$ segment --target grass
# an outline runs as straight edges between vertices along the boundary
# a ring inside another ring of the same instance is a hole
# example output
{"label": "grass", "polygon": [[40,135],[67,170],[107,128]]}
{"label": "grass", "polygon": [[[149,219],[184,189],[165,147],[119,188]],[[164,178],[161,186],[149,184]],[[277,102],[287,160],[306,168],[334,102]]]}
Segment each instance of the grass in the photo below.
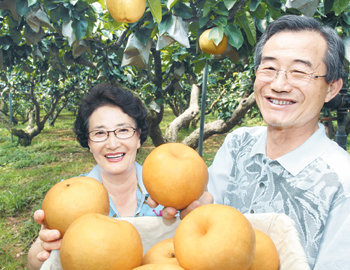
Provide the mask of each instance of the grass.
{"label": "grass", "polygon": [[[31,219],[34,211],[41,208],[41,202],[44,196],[51,186],[62,179],[66,179],[89,171],[96,164],[88,150],[81,147],[74,137],[72,127],[75,116],[65,111],[58,119],[54,127],[47,125],[41,134],[34,138],[30,146],[24,147],[11,142],[9,131],[0,125],[0,263],[0,270],[26,269],[27,252],[31,244],[36,237],[40,227]],[[225,135],[215,136],[204,142],[203,149],[203,157],[209,166],[215,153],[222,143]],[[138,153],[137,160],[140,164],[154,147],[149,138]],[[170,111],[166,111],[161,129],[165,130],[166,126],[173,118]],[[189,130],[181,130],[179,136],[180,140],[194,129],[190,128]]]}
{"label": "grass", "polygon": [[73,116],[68,114],[63,114],[55,127],[46,127],[42,133],[34,139],[32,145],[28,147],[23,147],[11,142],[9,134],[5,129],[0,127],[0,214],[1,218],[0,223],[0,258],[1,264],[0,269],[25,269],[26,259],[26,254],[39,229],[39,225],[35,224],[32,219],[32,215],[35,210],[39,209],[43,197],[48,190],[53,184],[62,179],[71,177],[87,171],[92,167],[93,161],[88,151],[81,148],[74,138],[71,128],[73,121]]}

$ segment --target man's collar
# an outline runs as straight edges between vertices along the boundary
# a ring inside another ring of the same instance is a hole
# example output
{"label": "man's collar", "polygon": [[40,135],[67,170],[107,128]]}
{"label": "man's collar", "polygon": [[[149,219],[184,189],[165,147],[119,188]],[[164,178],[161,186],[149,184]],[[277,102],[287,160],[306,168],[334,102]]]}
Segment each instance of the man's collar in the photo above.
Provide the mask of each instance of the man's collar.
{"label": "man's collar", "polygon": [[[309,138],[300,146],[294,150],[276,159],[277,162],[281,165],[294,176],[300,172],[321,154],[326,150],[322,147],[323,143],[327,137],[325,133],[325,129],[323,125],[319,123],[319,127],[310,138]],[[260,136],[253,147],[251,152],[251,156],[259,154],[266,156],[266,144],[267,128],[264,133]]]}

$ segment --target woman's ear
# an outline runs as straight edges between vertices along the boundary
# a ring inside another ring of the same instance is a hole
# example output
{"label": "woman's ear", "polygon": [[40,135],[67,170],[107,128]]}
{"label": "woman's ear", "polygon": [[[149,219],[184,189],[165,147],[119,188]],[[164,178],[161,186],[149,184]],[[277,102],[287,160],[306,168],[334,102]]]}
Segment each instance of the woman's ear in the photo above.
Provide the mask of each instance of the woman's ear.
{"label": "woman's ear", "polygon": [[140,128],[137,132],[138,138],[138,144],[137,149],[140,149],[141,145],[141,130]]}
{"label": "woman's ear", "polygon": [[340,77],[339,79],[334,81],[329,84],[326,97],[325,100],[325,102],[328,102],[337,95],[342,88],[343,84],[343,81]]}

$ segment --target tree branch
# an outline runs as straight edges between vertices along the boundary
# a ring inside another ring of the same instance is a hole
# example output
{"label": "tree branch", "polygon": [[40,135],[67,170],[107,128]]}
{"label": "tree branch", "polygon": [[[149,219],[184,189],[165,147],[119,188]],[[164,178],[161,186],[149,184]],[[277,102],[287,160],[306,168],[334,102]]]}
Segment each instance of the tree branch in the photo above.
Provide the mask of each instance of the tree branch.
{"label": "tree branch", "polygon": [[[240,120],[255,103],[255,97],[253,92],[248,98],[242,99],[237,107],[233,112],[230,118],[225,121],[223,120],[217,120],[204,125],[204,140],[215,134],[222,134],[227,132],[240,122]],[[198,148],[198,142],[200,130],[199,131],[199,127],[181,142],[193,148]]]}
{"label": "tree branch", "polygon": [[172,121],[168,127],[166,132],[165,135],[165,140],[169,142],[175,142],[177,139],[178,132],[181,127],[188,124],[191,120],[195,118],[199,111],[199,106],[198,102],[199,102],[200,89],[197,85],[193,84],[192,86],[190,104],[188,108],[180,115]]}

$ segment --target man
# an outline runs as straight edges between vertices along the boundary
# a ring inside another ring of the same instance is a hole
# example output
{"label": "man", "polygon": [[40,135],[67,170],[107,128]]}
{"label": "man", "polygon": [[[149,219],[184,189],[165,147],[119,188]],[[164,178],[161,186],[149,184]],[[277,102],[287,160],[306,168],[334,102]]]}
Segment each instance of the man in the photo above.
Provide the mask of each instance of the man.
{"label": "man", "polygon": [[313,18],[288,15],[280,18],[269,25],[257,45],[255,53],[255,69],[256,79],[254,85],[256,101],[267,127],[240,128],[228,135],[218,152],[210,169],[210,179],[207,190],[214,196],[214,202],[232,206],[244,213],[263,213],[270,212],[285,213],[295,221],[301,242],[305,249],[309,264],[312,269],[349,269],[350,257],[348,253],[350,242],[350,155],[327,137],[323,126],[317,123],[324,103],[332,99],[340,90],[343,84],[344,46],[334,30],[321,24]]}
{"label": "man", "polygon": [[[210,203],[212,194],[215,203],[229,205],[245,213],[262,213],[273,212],[286,214],[294,220],[311,269],[326,270],[350,269],[350,257],[348,253],[350,245],[350,155],[327,137],[323,126],[318,123],[321,107],[339,93],[343,83],[342,78],[344,67],[344,47],[342,41],[332,29],[321,24],[313,18],[293,15],[286,15],[270,24],[256,46],[255,57],[255,77],[254,90],[257,104],[267,125],[263,127],[239,128],[228,135],[217,153],[209,172],[208,191],[181,213],[182,217],[200,204]],[[167,208],[162,211],[165,218],[169,218],[175,214],[175,209]]]}

